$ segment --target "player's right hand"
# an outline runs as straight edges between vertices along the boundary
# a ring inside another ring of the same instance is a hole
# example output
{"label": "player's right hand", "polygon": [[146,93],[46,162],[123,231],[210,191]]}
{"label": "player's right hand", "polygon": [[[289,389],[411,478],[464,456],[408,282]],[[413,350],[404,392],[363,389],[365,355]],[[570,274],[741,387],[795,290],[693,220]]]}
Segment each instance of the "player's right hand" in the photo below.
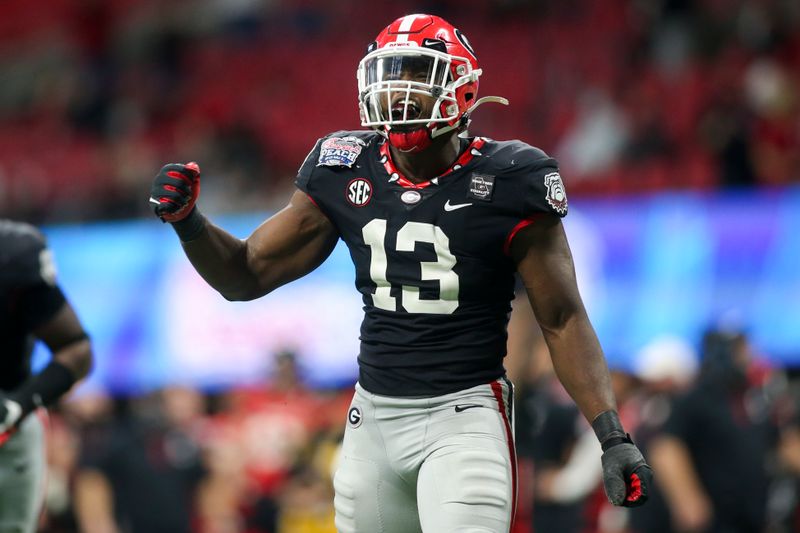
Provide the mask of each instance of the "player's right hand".
{"label": "player's right hand", "polygon": [[22,416],[22,408],[20,404],[5,397],[0,397],[0,447],[4,444],[16,430],[18,423]]}
{"label": "player's right hand", "polygon": [[152,185],[149,201],[155,214],[165,222],[177,222],[190,214],[199,195],[200,187],[200,168],[194,161],[186,164],[169,164],[164,166],[156,176]]}

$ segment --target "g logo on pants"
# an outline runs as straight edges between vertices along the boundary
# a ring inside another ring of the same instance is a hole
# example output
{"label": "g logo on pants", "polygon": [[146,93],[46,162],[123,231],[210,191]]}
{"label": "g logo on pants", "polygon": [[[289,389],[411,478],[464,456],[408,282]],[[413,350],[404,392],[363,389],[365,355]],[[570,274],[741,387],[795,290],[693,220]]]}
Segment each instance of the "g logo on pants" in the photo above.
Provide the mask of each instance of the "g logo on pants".
{"label": "g logo on pants", "polygon": [[353,428],[357,428],[362,424],[363,420],[363,416],[361,411],[359,407],[353,405],[348,412],[348,422]]}

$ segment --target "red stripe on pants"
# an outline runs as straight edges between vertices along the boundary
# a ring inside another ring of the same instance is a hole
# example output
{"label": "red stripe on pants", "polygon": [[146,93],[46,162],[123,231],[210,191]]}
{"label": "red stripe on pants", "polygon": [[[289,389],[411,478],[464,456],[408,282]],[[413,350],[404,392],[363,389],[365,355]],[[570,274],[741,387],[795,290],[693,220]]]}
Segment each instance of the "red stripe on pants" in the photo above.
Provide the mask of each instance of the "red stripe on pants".
{"label": "red stripe on pants", "polygon": [[514,522],[516,514],[517,500],[517,463],[512,429],[511,424],[503,397],[502,385],[499,382],[495,381],[491,383],[492,390],[497,401],[499,409],[503,419],[506,432],[508,446],[511,463],[512,485],[512,495],[511,518],[510,527],[509,531],[513,530]]}

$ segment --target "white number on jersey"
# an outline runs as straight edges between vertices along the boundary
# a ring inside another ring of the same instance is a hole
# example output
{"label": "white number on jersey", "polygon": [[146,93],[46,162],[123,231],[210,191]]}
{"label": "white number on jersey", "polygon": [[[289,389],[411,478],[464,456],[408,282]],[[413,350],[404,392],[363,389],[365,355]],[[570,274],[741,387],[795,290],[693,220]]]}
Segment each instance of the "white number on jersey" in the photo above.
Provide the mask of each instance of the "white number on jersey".
{"label": "white number on jersey", "polygon": [[[418,286],[402,285],[402,308],[411,313],[452,314],[458,306],[459,286],[459,277],[453,270],[457,259],[449,250],[449,239],[439,227],[428,223],[408,222],[397,233],[396,250],[400,252],[414,252],[417,242],[431,243],[438,259],[430,262],[424,261],[420,263],[421,280],[435,280],[439,282],[439,299],[433,300],[421,299]],[[378,308],[390,311],[397,311],[396,298],[390,294],[392,284],[387,280],[388,261],[384,243],[387,229],[387,221],[382,219],[374,219],[362,228],[363,241],[371,248],[370,276],[376,288],[373,298],[373,305]]]}

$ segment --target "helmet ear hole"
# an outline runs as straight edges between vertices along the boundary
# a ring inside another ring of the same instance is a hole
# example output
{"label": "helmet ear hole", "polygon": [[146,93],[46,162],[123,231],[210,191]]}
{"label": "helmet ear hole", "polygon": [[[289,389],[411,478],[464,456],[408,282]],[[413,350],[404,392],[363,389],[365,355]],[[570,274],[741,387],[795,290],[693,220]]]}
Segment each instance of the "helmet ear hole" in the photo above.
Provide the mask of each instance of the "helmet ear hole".
{"label": "helmet ear hole", "polygon": [[466,93],[465,94],[465,101],[467,102],[471,101],[474,97],[474,94],[470,92]]}

